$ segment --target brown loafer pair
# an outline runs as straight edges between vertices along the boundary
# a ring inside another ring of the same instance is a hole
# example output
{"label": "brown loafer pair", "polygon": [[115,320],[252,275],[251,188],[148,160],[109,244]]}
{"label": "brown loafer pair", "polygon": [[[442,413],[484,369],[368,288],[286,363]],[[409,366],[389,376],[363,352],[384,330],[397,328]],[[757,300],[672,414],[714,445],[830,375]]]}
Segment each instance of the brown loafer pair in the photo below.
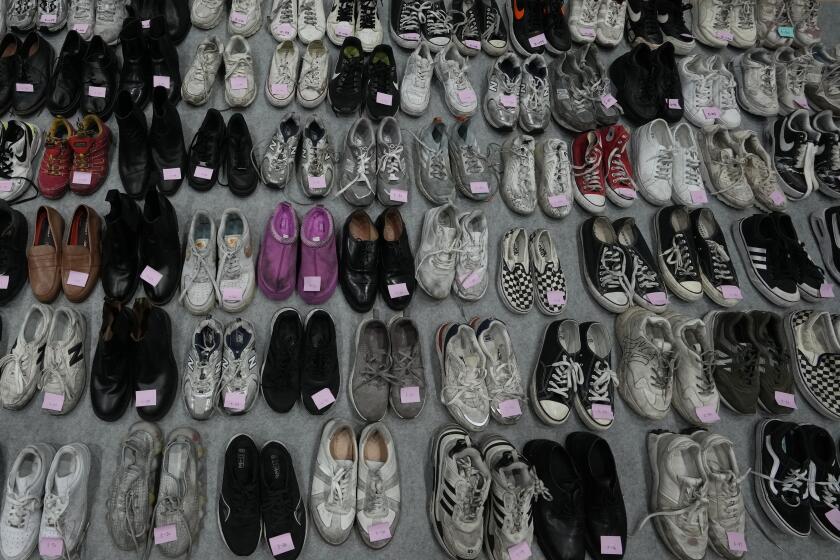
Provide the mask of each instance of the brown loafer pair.
{"label": "brown loafer pair", "polygon": [[65,224],[61,215],[53,208],[46,206],[39,207],[36,218],[34,238],[27,252],[29,279],[33,294],[40,302],[47,303],[54,301],[62,289],[69,301],[76,303],[84,302],[95,287],[99,277],[101,253],[101,219],[94,209],[86,205],[80,205],[75,211],[65,240],[64,234]]}

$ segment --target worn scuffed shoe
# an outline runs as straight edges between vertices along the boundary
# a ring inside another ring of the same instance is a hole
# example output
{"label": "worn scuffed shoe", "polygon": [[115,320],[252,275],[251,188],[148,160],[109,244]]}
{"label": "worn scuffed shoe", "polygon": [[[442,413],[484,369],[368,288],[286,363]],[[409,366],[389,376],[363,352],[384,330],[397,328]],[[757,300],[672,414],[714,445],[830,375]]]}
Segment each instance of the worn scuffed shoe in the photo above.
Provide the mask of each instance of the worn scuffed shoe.
{"label": "worn scuffed shoe", "polygon": [[666,121],[662,119],[656,119],[636,129],[632,139],[633,165],[639,190],[646,200],[655,205],[660,206],[668,204],[672,196],[674,153],[674,139]]}
{"label": "worn scuffed shoe", "polygon": [[753,193],[756,205],[769,212],[778,211],[785,211],[787,204],[787,198],[777,185],[771,158],[765,149],[759,137],[751,130],[741,130],[733,132],[731,137],[736,147],[736,155],[740,159],[745,178]]}
{"label": "worn scuffed shoe", "polygon": [[191,417],[198,420],[203,420],[212,416],[218,401],[218,387],[221,379],[224,327],[212,317],[208,316],[200,321],[194,330],[184,370],[183,392],[185,405]]}
{"label": "worn scuffed shoe", "polygon": [[227,26],[229,34],[249,37],[255,34],[260,28],[262,21],[262,9],[261,11],[262,0],[232,0]]}
{"label": "worn scuffed shoe", "polygon": [[331,419],[324,425],[313,470],[309,504],[310,514],[322,538],[330,544],[338,545],[346,541],[352,530],[356,514],[357,475],[359,461],[357,440],[352,426],[348,421]]}
{"label": "worn scuffed shoe", "polygon": [[520,105],[519,95],[521,90],[522,76],[522,68],[516,55],[512,53],[506,53],[493,62],[488,78],[488,84],[483,103],[483,113],[489,124],[495,128],[502,131],[511,130],[515,127],[519,119]]}
{"label": "worn scuffed shoe", "polygon": [[266,98],[270,104],[276,107],[285,107],[295,99],[300,55],[296,42],[290,41],[285,41],[278,44],[274,51],[265,85],[265,92]]}
{"label": "worn scuffed shoe", "polygon": [[45,482],[55,451],[51,445],[40,443],[28,445],[22,448],[14,460],[7,477],[0,521],[0,552],[3,558],[19,560],[30,558],[39,544],[39,531],[42,515]]}
{"label": "worn scuffed shoe", "polygon": [[458,219],[459,236],[455,267],[455,273],[452,289],[457,296],[466,301],[476,301],[485,295],[489,281],[488,266],[488,222],[482,210],[477,210],[461,214]]}
{"label": "worn scuffed shoe", "polygon": [[323,40],[326,28],[326,21],[323,2],[315,0],[300,0],[298,3],[298,37],[301,42],[306,45],[314,41]]}
{"label": "worn scuffed shoe", "polygon": [[498,180],[497,175],[489,160],[489,156],[483,153],[479,144],[478,137],[473,129],[471,118],[461,121],[456,121],[450,129],[448,143],[449,158],[451,170],[455,185],[461,194],[470,199],[478,201],[487,201],[498,189]]}
{"label": "worn scuffed shoe", "polygon": [[74,30],[86,41],[90,41],[94,35],[95,19],[95,0],[75,0],[70,3],[67,19],[67,26],[69,30]]}
{"label": "worn scuffed shoe", "polygon": [[777,115],[780,109],[776,75],[776,63],[772,52],[760,48],[752,48],[732,59],[729,65],[731,71],[736,80],[738,101],[743,109],[755,115],[767,117]]}
{"label": "worn scuffed shoe", "polygon": [[301,130],[300,121],[296,113],[291,113],[283,116],[278,127],[274,133],[264,155],[260,165],[260,175],[263,182],[269,187],[283,190],[293,182],[296,160],[301,139]]}
{"label": "worn scuffed shoe", "polygon": [[430,99],[434,60],[427,44],[421,43],[408,57],[400,89],[400,107],[404,113],[416,117],[422,115],[428,107]]}
{"label": "worn scuffed shoe", "polygon": [[260,375],[256,350],[256,332],[251,323],[246,320],[237,318],[226,326],[223,339],[222,372],[219,393],[219,401],[217,406],[227,414],[242,414],[251,409],[259,395]]}
{"label": "worn scuffed shoe", "polygon": [[456,208],[449,203],[429,210],[424,215],[420,246],[417,251],[415,258],[415,265],[418,284],[431,297],[437,299],[445,299],[449,293],[455,276],[456,264],[456,256],[455,251],[459,233],[459,226]]}
{"label": "worn scuffed shoe", "polygon": [[392,117],[385,117],[380,123],[377,132],[377,174],[376,195],[380,203],[386,206],[401,204],[407,200],[409,188],[409,173],[407,157],[398,120]]}
{"label": "worn scuffed shoe", "polygon": [[373,202],[376,192],[376,173],[377,165],[376,134],[372,123],[369,119],[362,117],[357,120],[348,131],[345,140],[340,173],[338,181],[340,187],[335,196],[343,195],[345,201],[354,206],[368,206]]}
{"label": "worn scuffed shoe", "polygon": [[181,87],[181,95],[184,100],[193,105],[202,105],[209,100],[217,74],[221,66],[224,47],[219,39],[212,37],[199,44],[192,62],[184,77]]}
{"label": "worn scuffed shoe", "polygon": [[506,325],[501,320],[490,318],[483,320],[476,318],[470,322],[475,331],[478,344],[484,354],[487,374],[485,380],[490,401],[490,413],[496,421],[502,424],[513,424],[521,418],[525,407],[525,395],[520,370],[518,366],[512,341]]}
{"label": "worn scuffed shoe", "polygon": [[409,318],[398,315],[394,315],[388,324],[391,347],[392,366],[391,371],[393,378],[391,382],[390,397],[390,407],[398,417],[408,419],[417,417],[423,409],[427,396],[427,383],[420,343],[419,331],[415,322]]}
{"label": "worn scuffed shoe", "polygon": [[298,4],[296,0],[272,0],[271,8],[267,18],[267,22],[270,31],[275,40],[279,42],[288,41],[294,41],[297,36],[298,10]]}
{"label": "worn scuffed shoe", "polygon": [[714,352],[712,342],[708,336],[704,322],[698,318],[691,318],[672,311],[666,311],[664,316],[670,323],[674,341],[674,354],[677,359],[674,369],[674,386],[672,403],[676,411],[688,422],[697,426],[707,426],[719,421],[720,397],[712,373],[711,357]]}
{"label": "worn scuffed shoe", "polygon": [[490,418],[490,406],[488,390],[485,380],[486,360],[476,338],[475,332],[468,324],[445,323],[437,330],[435,343],[442,374],[441,401],[447,408],[452,417],[468,431],[481,431],[486,427]]}
{"label": "worn scuffed shoe", "polygon": [[252,300],[255,292],[255,258],[248,221],[241,211],[235,208],[225,210],[222,215],[218,229],[216,240],[218,248],[218,266],[216,278],[217,294],[219,305],[222,309],[230,313],[237,313],[243,310]]}
{"label": "worn scuffed shoe", "polygon": [[550,98],[548,78],[548,69],[545,58],[539,54],[532,54],[522,64],[522,71],[521,88],[519,98],[519,114],[518,119],[520,127],[527,133],[534,134],[541,133],[548,125],[551,119],[550,106]]}
{"label": "worn scuffed shoe", "polygon": [[504,166],[504,174],[502,178],[500,189],[502,197],[508,208],[520,215],[529,215],[533,213],[537,204],[537,188],[534,151],[535,147],[534,137],[523,134],[514,136],[507,140],[502,150],[502,158]]}
{"label": "worn scuffed shoe", "polygon": [[303,56],[299,81],[297,85],[297,100],[304,108],[314,108],[321,104],[327,96],[330,56],[322,40],[316,40],[309,43]]}
{"label": "worn scuffed shoe", "polygon": [[223,57],[225,70],[225,101],[232,107],[247,107],[254,101],[257,91],[255,81],[254,64],[250,44],[242,35],[233,35],[229,40],[225,48]]}
{"label": "worn scuffed shoe", "polygon": [[474,114],[478,108],[477,95],[470,81],[466,61],[458,51],[454,44],[450,45],[439,52],[435,57],[434,69],[435,75],[442,85],[444,90],[444,100],[451,113],[456,117],[468,117]]}
{"label": "worn scuffed shoe", "polygon": [[7,355],[0,359],[0,402],[4,408],[11,410],[20,410],[29,403],[38,387],[44,368],[43,358],[46,348],[53,312],[50,307],[36,303],[29,309],[20,325],[20,329],[13,346]]}
{"label": "worn scuffed shoe", "polygon": [[735,145],[731,134],[725,127],[714,125],[699,130],[696,137],[703,163],[702,169],[705,183],[709,190],[719,198],[724,203],[736,209],[745,209],[754,203],[754,196],[748,182],[743,168],[735,150]]}
{"label": "worn scuffed shoe", "polygon": [[439,205],[453,202],[455,197],[455,186],[450,165],[449,146],[449,140],[445,125],[441,119],[436,118],[418,134],[414,136],[414,141],[412,145],[412,160],[414,164],[414,174],[417,188],[432,204]]}
{"label": "worn scuffed shoe", "polygon": [[335,165],[330,136],[323,120],[316,115],[311,115],[307,120],[302,136],[302,143],[299,150],[298,171],[299,182],[305,194],[311,198],[323,198],[331,191],[335,174]]}
{"label": "worn scuffed shoe", "polygon": [[217,271],[216,266],[216,226],[209,213],[199,210],[193,216],[188,233],[186,255],[181,275],[181,291],[180,300],[189,311],[195,315],[202,315],[208,313],[214,306],[216,302],[216,289],[215,280]]}
{"label": "worn scuffed shoe", "polygon": [[568,145],[562,140],[555,138],[543,140],[537,143],[534,153],[536,167],[537,195],[537,200],[542,211],[551,218],[562,218],[568,216],[571,211],[573,200],[571,173]]}
{"label": "worn scuffed shoe", "polygon": [[104,42],[110,45],[113,45],[119,42],[119,35],[123,27],[123,23],[128,16],[127,4],[126,0],[96,0],[94,31],[94,35],[101,36]]}
{"label": "worn scuffed shoe", "polygon": [[388,407],[390,388],[390,349],[391,345],[388,328],[383,321],[376,319],[370,319],[360,322],[356,330],[354,360],[348,384],[350,400],[356,413],[364,422],[377,422],[385,416]]}
{"label": "worn scuffed shoe", "polygon": [[573,132],[582,132],[597,128],[597,121],[589,90],[584,85],[583,71],[579,68],[575,52],[560,52],[550,67],[551,115],[558,125]]}
{"label": "worn scuffed shoe", "polygon": [[192,4],[190,14],[191,23],[196,27],[200,29],[212,29],[219,25],[224,17],[225,5],[224,0],[195,0]]}
{"label": "worn scuffed shoe", "polygon": [[44,371],[38,384],[44,396],[42,408],[51,414],[60,415],[66,414],[73,410],[83,395],[87,379],[85,352],[86,328],[85,319],[78,311],[65,307],[60,307],[53,314],[46,343],[46,349],[43,359]]}
{"label": "worn scuffed shoe", "polygon": [[[384,422],[376,422],[365,427],[359,437],[358,449],[359,455],[356,495],[356,525],[362,540],[369,548],[380,549],[389,544],[395,534],[400,516],[400,477],[394,439]],[[387,527],[389,537],[382,538],[374,537],[377,533],[371,529]]]}
{"label": "worn scuffed shoe", "polygon": [[60,448],[53,458],[46,480],[44,494],[44,504],[39,535],[39,540],[56,539],[61,543],[62,554],[41,553],[42,560],[59,560],[63,557],[77,557],[84,543],[84,539],[89,520],[89,508],[88,487],[91,464],[91,454],[89,449],[84,443],[71,443]]}

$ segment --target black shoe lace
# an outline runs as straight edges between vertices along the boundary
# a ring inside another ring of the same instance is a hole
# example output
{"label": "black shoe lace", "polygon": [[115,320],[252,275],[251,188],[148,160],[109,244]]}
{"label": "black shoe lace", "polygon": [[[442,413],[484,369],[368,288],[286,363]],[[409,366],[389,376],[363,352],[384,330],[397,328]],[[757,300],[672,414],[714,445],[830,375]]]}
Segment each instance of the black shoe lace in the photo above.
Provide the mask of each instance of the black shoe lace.
{"label": "black shoe lace", "polygon": [[233,483],[234,489],[231,496],[225,496],[230,502],[231,514],[229,518],[232,526],[239,527],[245,527],[258,520],[260,515],[259,502],[256,485],[244,485],[238,482]]}
{"label": "black shoe lace", "polygon": [[337,90],[341,93],[354,95],[361,91],[362,85],[362,58],[359,57],[345,59],[344,66],[342,70],[336,79],[336,84]]}
{"label": "black shoe lace", "polygon": [[371,64],[368,74],[368,84],[371,91],[378,92],[387,92],[391,73],[391,69],[389,65],[382,62]]}
{"label": "black shoe lace", "polygon": [[355,3],[350,0],[343,0],[339,2],[337,20],[340,22],[348,22],[352,21],[355,7]]}
{"label": "black shoe lace", "polygon": [[214,159],[214,146],[212,141],[209,137],[209,133],[202,128],[201,127],[195,136],[190,146],[189,152],[193,153],[198,161],[206,163],[212,162]]}
{"label": "black shoe lace", "polygon": [[363,29],[373,29],[375,26],[375,21],[377,9],[377,0],[360,0],[359,5],[359,27]]}
{"label": "black shoe lace", "polygon": [[293,493],[287,488],[280,488],[278,489],[268,489],[261,497],[261,505],[263,520],[269,520],[281,527],[288,527],[297,505],[294,501]]}
{"label": "black shoe lace", "polygon": [[660,32],[660,28],[654,2],[641,2],[641,21],[644,34],[649,37],[658,35]]}

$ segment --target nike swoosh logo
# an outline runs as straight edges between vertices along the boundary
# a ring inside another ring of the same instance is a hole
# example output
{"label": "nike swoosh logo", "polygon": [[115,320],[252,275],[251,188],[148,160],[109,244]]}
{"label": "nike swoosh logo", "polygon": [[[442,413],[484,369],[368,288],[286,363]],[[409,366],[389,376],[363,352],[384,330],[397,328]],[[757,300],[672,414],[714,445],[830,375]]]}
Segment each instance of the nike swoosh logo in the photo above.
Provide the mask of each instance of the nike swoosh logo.
{"label": "nike swoosh logo", "polygon": [[794,148],[794,144],[787,141],[785,133],[785,129],[783,126],[780,136],[779,141],[779,145],[782,151],[787,152]]}
{"label": "nike swoosh logo", "polygon": [[514,0],[513,10],[514,12],[514,18],[518,21],[524,18],[525,14],[525,10],[519,8],[517,0]]}

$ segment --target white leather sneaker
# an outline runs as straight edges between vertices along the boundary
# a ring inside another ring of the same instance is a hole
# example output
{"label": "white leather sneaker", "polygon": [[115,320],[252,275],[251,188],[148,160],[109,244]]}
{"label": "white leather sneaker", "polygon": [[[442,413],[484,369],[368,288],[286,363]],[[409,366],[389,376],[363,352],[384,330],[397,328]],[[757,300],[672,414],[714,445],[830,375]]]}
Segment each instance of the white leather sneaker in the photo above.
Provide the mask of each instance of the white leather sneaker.
{"label": "white leather sneaker", "polygon": [[409,55],[406,65],[400,90],[400,106],[403,112],[411,116],[420,116],[427,110],[430,98],[434,59],[426,43],[422,43]]}
{"label": "white leather sneaker", "polygon": [[182,82],[181,93],[183,99],[189,103],[197,106],[202,105],[209,100],[217,74],[221,65],[224,48],[220,40],[214,36],[203,41],[198,47],[194,58]]}
{"label": "white leather sneaker", "polygon": [[193,25],[200,29],[211,29],[217,27],[224,16],[224,0],[194,0],[191,7],[190,18]]}
{"label": "white leather sneaker", "polygon": [[455,46],[451,44],[436,54],[435,61],[435,75],[444,87],[444,98],[447,106],[452,114],[457,117],[467,117],[474,114],[478,105],[476,92],[470,82],[465,58],[460,54]]}
{"label": "white leather sneaker", "polygon": [[0,520],[0,554],[5,559],[25,559],[31,557],[38,545],[38,539],[43,507],[44,487],[46,479],[55,451],[51,445],[41,443],[28,445],[19,452],[8,474],[5,493]]}
{"label": "white leather sneaker", "polygon": [[85,354],[86,336],[86,326],[84,317],[73,309],[61,307],[53,314],[47,338],[44,360],[44,369],[39,385],[43,394],[42,409],[51,414],[60,415],[66,414],[73,410],[85,392],[87,374]]}

